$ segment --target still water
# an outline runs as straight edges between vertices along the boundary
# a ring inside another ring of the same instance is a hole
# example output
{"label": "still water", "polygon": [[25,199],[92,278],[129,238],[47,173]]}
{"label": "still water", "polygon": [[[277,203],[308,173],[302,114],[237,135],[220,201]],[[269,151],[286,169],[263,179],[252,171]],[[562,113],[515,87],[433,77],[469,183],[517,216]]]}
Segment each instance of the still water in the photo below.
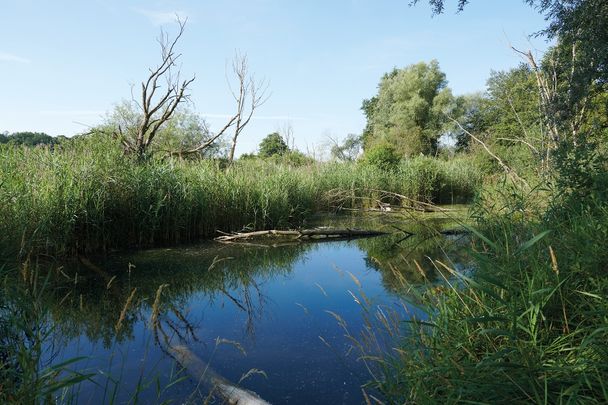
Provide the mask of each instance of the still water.
{"label": "still water", "polygon": [[[388,231],[389,235],[355,240],[300,242],[281,239],[259,239],[243,244],[225,244],[210,242],[184,247],[116,254],[109,257],[84,259],[76,266],[65,266],[54,271],[54,287],[48,298],[54,337],[48,348],[49,358],[55,363],[82,356],[71,368],[96,374],[92,382],[84,382],[69,393],[76,403],[201,403],[209,397],[209,387],[182,369],[171,355],[169,347],[183,345],[214,375],[253,392],[271,404],[358,404],[363,402],[362,386],[370,379],[368,368],[375,365],[362,359],[362,335],[377,309],[387,312],[396,311],[404,318],[425,316],[405,299],[403,280],[413,284],[438,276],[428,257],[440,259],[458,268],[464,261],[461,239],[436,235],[435,230],[454,227],[454,222],[438,215],[415,221],[401,217],[386,215],[373,217],[323,217],[308,225],[345,226]],[[225,403],[218,397],[210,403]],[[415,262],[424,270],[424,277]]]}

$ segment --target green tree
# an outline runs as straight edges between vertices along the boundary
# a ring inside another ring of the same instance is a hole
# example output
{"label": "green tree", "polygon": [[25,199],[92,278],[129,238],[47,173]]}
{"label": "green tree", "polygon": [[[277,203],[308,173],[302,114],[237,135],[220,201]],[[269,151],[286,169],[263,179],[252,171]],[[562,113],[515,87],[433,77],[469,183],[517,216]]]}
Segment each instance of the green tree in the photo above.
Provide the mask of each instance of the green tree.
{"label": "green tree", "polygon": [[456,98],[456,106],[453,112],[454,118],[460,125],[453,123],[448,126],[448,136],[454,144],[455,148],[457,152],[466,152],[470,150],[471,146],[471,139],[468,133],[472,133],[478,135],[485,133],[487,126],[486,120],[487,96],[483,93],[479,92],[477,93],[467,94]]}
{"label": "green tree", "polygon": [[445,74],[439,68],[438,61],[434,60],[427,64],[423,62],[398,69],[384,75],[380,82],[377,96],[369,100],[365,100],[362,107],[368,118],[368,122],[365,137],[365,149],[372,147],[376,142],[393,144],[397,153],[402,156],[411,156],[420,154],[431,155],[435,153],[437,148],[437,143],[447,119],[445,113],[453,104],[454,99],[447,85]]}
{"label": "green tree", "polygon": [[453,114],[460,125],[453,124],[450,131],[455,140],[458,151],[465,151],[479,155],[480,162],[486,171],[501,170],[480,143],[472,139],[469,134],[474,134],[476,138],[487,146],[509,166],[522,174],[545,169],[547,144],[542,141],[543,129],[543,120],[539,110],[540,102],[535,75],[527,65],[523,64],[518,67],[505,72],[493,72],[487,82],[487,91],[482,94],[475,94],[458,97]]}
{"label": "green tree", "polygon": [[[165,155],[171,155],[185,157],[213,157],[224,156],[228,148],[225,140],[216,137],[209,129],[205,120],[193,111],[182,105],[178,107],[171,117],[161,125],[147,151],[151,154],[159,152]],[[112,111],[107,115],[104,124],[99,128],[99,132],[110,133],[115,133],[120,130],[126,136],[135,137],[138,130],[138,124],[142,119],[142,114],[132,101],[125,101],[116,105]]]}
{"label": "green tree", "polygon": [[[597,104],[598,95],[605,93],[608,82],[608,9],[607,0],[523,0],[544,15],[549,27],[536,34],[556,40],[556,45],[548,51],[541,64],[536,61],[531,53],[522,51],[536,75],[541,97],[541,109],[545,123],[553,139],[554,146],[566,147],[580,145],[585,142],[586,132],[581,132]],[[434,14],[443,13],[445,0],[428,0]],[[458,10],[462,10],[469,0],[457,0]],[[414,5],[420,0],[413,0]]]}
{"label": "green tree", "polygon": [[56,139],[48,134],[39,132],[32,132],[26,131],[24,132],[16,132],[9,135],[7,137],[8,142],[14,143],[20,145],[30,146],[45,145],[52,145],[56,143]]}
{"label": "green tree", "polygon": [[362,161],[363,164],[369,165],[386,171],[395,170],[398,166],[401,160],[399,155],[394,146],[386,142],[379,142],[381,143],[376,143],[367,150]]}
{"label": "green tree", "polygon": [[259,156],[267,158],[276,155],[283,155],[289,151],[289,147],[281,136],[277,131],[266,136],[261,142],[259,146]]}
{"label": "green tree", "polygon": [[337,159],[343,161],[352,161],[356,159],[359,154],[361,150],[362,142],[362,136],[354,134],[349,134],[344,140],[343,142],[334,141],[330,151],[332,158]]}

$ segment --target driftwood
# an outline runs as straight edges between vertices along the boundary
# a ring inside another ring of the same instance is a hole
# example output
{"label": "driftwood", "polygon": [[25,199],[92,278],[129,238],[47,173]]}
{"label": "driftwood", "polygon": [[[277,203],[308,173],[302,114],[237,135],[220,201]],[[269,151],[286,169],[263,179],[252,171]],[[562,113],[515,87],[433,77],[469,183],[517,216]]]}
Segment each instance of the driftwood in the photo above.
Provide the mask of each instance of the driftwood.
{"label": "driftwood", "polygon": [[441,234],[445,236],[464,235],[470,234],[471,232],[470,230],[462,228],[461,229],[455,228],[457,229],[448,229],[438,232]]}
{"label": "driftwood", "polygon": [[[347,211],[356,211],[392,213],[396,213],[404,211],[413,211],[425,213],[432,212],[450,212],[454,210],[437,206],[431,203],[413,199],[401,194],[384,190],[374,189],[353,189],[349,190],[333,189],[326,193],[327,198],[335,203],[340,204],[332,208]],[[343,207],[345,202],[354,200],[371,201],[377,205],[377,207],[371,207],[347,208]],[[374,193],[379,196],[375,198],[369,196],[356,196],[352,194],[356,191],[360,191],[366,194]],[[399,205],[390,204],[384,201],[386,199],[399,200]]]}
{"label": "driftwood", "polygon": [[216,241],[225,242],[247,239],[263,236],[285,236],[297,239],[312,239],[335,238],[348,238],[384,235],[386,232],[370,230],[354,229],[347,228],[343,229],[329,228],[314,228],[316,229],[294,230],[268,230],[230,234],[220,236],[215,238]]}
{"label": "driftwood", "polygon": [[228,404],[237,405],[270,405],[268,402],[259,397],[256,393],[237,386],[215,372],[203,361],[185,346],[179,345],[169,345],[168,351],[183,368],[200,384],[206,388],[211,392],[217,392]]}

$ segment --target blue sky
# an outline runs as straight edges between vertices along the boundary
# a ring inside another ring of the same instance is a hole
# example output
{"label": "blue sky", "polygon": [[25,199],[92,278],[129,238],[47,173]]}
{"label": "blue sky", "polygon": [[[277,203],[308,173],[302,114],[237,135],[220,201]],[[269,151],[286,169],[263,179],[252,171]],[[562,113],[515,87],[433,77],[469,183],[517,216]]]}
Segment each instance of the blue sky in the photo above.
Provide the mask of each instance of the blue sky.
{"label": "blue sky", "polygon": [[180,47],[183,75],[197,74],[191,90],[194,107],[217,131],[235,108],[225,78],[226,65],[237,50],[248,55],[250,70],[269,82],[270,99],[261,107],[243,135],[236,153],[252,152],[266,134],[291,124],[296,146],[305,152],[320,152],[329,135],[338,138],[363,131],[365,120],[360,110],[361,101],[374,95],[381,75],[393,68],[437,58],[455,94],[482,91],[491,70],[503,70],[517,65],[521,61],[509,48],[509,44],[542,52],[547,46],[543,39],[527,38],[547,25],[541,16],[519,0],[475,0],[459,15],[450,7],[445,14],[433,17],[427,4],[409,7],[409,0],[352,0],[142,1],[96,0],[83,1],[0,0],[0,132],[29,130],[71,136],[101,122],[104,114],[116,103],[131,97],[131,86],[144,80],[148,68],[159,60],[157,37],[162,26],[170,33],[175,29],[174,14],[189,18]]}

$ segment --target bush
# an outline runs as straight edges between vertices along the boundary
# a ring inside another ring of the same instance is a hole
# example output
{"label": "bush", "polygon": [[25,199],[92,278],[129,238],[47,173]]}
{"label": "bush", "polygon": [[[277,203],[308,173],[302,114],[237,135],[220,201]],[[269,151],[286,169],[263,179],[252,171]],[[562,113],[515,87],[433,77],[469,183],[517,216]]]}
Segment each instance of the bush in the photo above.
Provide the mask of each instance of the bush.
{"label": "bush", "polygon": [[401,159],[396,150],[392,145],[385,143],[379,143],[366,150],[363,157],[362,163],[368,165],[378,168],[378,169],[390,171],[396,169]]}

